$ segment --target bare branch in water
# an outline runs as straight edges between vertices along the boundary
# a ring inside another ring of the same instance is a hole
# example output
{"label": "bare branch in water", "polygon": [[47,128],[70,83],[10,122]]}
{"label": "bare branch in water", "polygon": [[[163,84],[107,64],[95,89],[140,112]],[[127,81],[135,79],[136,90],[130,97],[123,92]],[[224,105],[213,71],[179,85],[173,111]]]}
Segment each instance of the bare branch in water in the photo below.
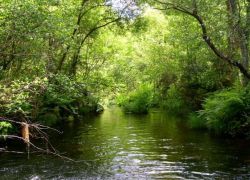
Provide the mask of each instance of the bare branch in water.
{"label": "bare branch in water", "polygon": [[[39,147],[30,142],[28,142],[30,146],[37,150],[39,151],[37,152],[40,152],[50,154],[61,158],[64,159],[71,161],[76,162],[76,161],[72,159],[65,156],[59,154],[55,152],[51,151],[47,149],[48,150]],[[21,137],[13,135],[3,135],[4,138],[11,139],[16,139],[20,140],[25,141],[25,139]],[[4,150],[2,151],[0,152],[7,152]],[[15,152],[14,150],[13,152]]]}
{"label": "bare branch in water", "polygon": [[[54,128],[52,128],[48,126],[43,125],[38,123],[28,123],[30,127],[38,128],[43,129],[51,130],[56,132],[60,134],[64,133]],[[24,123],[22,122],[21,122],[9,119],[2,117],[0,117],[0,121],[3,121],[11,123],[20,124],[20,125]]]}
{"label": "bare branch in water", "polygon": [[[26,126],[26,128],[23,137],[18,136],[14,135],[1,135],[0,137],[2,137],[6,139],[15,139],[23,141],[27,146],[28,148],[28,155],[29,153],[29,147],[31,147],[38,151],[35,152],[39,152],[53,155],[61,158],[67,160],[71,161],[76,162],[76,161],[72,159],[62,155],[55,149],[51,143],[50,143],[48,134],[42,130],[51,130],[56,132],[60,134],[62,134],[62,132],[54,128],[36,123],[31,123],[15,121],[13,120],[1,117],[0,116],[0,121],[5,122],[13,123],[17,124],[21,126]],[[32,130],[32,132],[38,134],[37,138],[43,139],[46,147],[46,149],[41,148],[30,142],[29,137],[30,136],[31,136],[30,130]],[[8,151],[8,150],[4,148],[0,148],[0,152],[9,153],[23,154],[26,152],[12,151]]]}

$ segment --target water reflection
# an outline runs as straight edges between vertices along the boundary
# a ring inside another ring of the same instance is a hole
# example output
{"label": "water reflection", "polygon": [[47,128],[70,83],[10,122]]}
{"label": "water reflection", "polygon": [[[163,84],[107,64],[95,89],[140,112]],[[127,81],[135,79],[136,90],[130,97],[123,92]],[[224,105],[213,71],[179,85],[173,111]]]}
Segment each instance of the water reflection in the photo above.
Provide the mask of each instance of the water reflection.
{"label": "water reflection", "polygon": [[82,121],[78,121],[71,124],[65,124],[62,128],[65,133],[61,136],[56,137],[52,140],[59,150],[67,153],[67,155],[80,161],[78,163],[66,162],[58,158],[42,156],[32,156],[31,161],[26,161],[23,157],[19,156],[1,155],[0,165],[0,172],[3,179],[8,179],[25,178],[30,179],[34,178],[49,179],[187,179],[241,178],[246,179],[250,178],[250,150],[249,152],[250,143],[242,140],[229,140],[214,138],[210,137],[208,133],[191,131],[185,127],[183,120],[170,117],[165,114],[160,112],[156,112],[143,116],[125,115],[118,109],[111,109],[106,111],[101,115],[97,117],[87,117]]}

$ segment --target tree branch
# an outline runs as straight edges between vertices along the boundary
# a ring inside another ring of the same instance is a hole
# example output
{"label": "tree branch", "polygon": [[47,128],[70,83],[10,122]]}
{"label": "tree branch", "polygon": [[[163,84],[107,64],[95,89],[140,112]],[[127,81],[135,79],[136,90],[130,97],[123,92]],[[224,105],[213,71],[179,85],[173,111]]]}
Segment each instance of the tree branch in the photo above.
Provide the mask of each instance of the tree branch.
{"label": "tree branch", "polygon": [[[79,12],[77,19],[76,26],[73,30],[71,37],[71,39],[73,39],[74,41],[76,34],[77,36],[77,33],[83,17],[92,10],[99,7],[103,7],[106,5],[102,4],[98,4],[91,6],[86,10],[84,12],[84,8],[87,3],[91,1],[88,0],[82,0],[81,6]],[[57,69],[57,71],[61,71],[63,65],[67,57],[68,53],[71,48],[71,46],[72,45],[68,44],[65,51],[62,56],[59,62]]]}
{"label": "tree branch", "polygon": [[206,25],[205,24],[201,16],[198,14],[197,9],[193,9],[193,11],[192,11],[187,8],[167,2],[162,2],[158,0],[153,0],[167,7],[164,9],[173,9],[180,12],[188,15],[196,19],[200,26],[202,31],[202,35],[203,39],[216,56],[225,61],[231,65],[238,68],[243,75],[247,78],[250,79],[250,75],[248,71],[240,62],[230,58],[223,54],[216,46],[212,41],[208,34]]}
{"label": "tree branch", "polygon": [[[43,149],[37,146],[30,142],[28,142],[29,145],[39,151],[43,153],[51,154],[53,155],[61,158],[64,159],[75,162],[77,162],[72,159],[65,156],[63,156],[55,152],[53,152],[49,150]],[[10,139],[16,139],[20,140],[25,141],[25,139],[21,137],[13,135],[5,135],[2,137]],[[9,152],[4,150],[3,150],[2,152]],[[11,151],[14,152],[16,151]],[[17,152],[20,153],[22,152]]]}
{"label": "tree branch", "polygon": [[85,42],[88,38],[89,37],[95,32],[100,29],[109,25],[120,20],[122,18],[119,18],[121,17],[117,18],[111,21],[105,23],[101,25],[95,27],[89,30],[89,31],[84,37],[81,42],[77,51],[73,58],[73,60],[71,64],[70,75],[71,73],[71,75],[75,73],[74,70],[75,72],[75,67],[78,61],[79,55],[82,47]]}

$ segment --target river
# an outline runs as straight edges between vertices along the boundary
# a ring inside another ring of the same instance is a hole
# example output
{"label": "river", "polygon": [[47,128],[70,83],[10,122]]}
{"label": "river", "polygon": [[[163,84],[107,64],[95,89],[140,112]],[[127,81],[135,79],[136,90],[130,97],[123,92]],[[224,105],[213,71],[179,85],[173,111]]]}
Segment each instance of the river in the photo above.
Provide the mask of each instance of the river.
{"label": "river", "polygon": [[54,136],[51,141],[60,152],[65,152],[67,156],[79,161],[77,162],[70,162],[53,156],[43,155],[31,155],[30,160],[24,155],[0,154],[0,179],[6,180],[17,179],[31,179],[35,180],[42,179],[250,179],[250,142],[245,140],[221,138],[215,137],[205,131],[197,131],[191,130],[186,127],[183,119],[170,116],[162,112],[152,112],[147,115],[138,115],[124,114],[120,109],[107,109],[103,114],[95,117],[86,117],[82,120],[64,123],[60,128],[65,134]]}

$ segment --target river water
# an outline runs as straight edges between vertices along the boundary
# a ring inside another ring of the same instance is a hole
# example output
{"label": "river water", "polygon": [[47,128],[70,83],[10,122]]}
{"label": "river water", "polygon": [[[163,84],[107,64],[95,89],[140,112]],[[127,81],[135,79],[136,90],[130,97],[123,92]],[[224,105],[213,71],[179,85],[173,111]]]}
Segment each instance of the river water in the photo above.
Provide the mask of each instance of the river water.
{"label": "river water", "polygon": [[60,152],[65,152],[67,156],[79,161],[77,162],[69,162],[57,157],[42,155],[31,155],[30,161],[23,155],[0,154],[0,179],[31,179],[35,180],[42,179],[250,179],[250,141],[214,137],[205,131],[197,131],[191,130],[186,127],[183,119],[178,119],[167,115],[161,112],[152,112],[147,115],[142,115],[138,116],[129,114],[124,114],[118,109],[108,109],[102,114],[96,117],[87,117],[80,121],[68,122],[60,127],[65,133],[63,135],[53,136],[52,142]]}

